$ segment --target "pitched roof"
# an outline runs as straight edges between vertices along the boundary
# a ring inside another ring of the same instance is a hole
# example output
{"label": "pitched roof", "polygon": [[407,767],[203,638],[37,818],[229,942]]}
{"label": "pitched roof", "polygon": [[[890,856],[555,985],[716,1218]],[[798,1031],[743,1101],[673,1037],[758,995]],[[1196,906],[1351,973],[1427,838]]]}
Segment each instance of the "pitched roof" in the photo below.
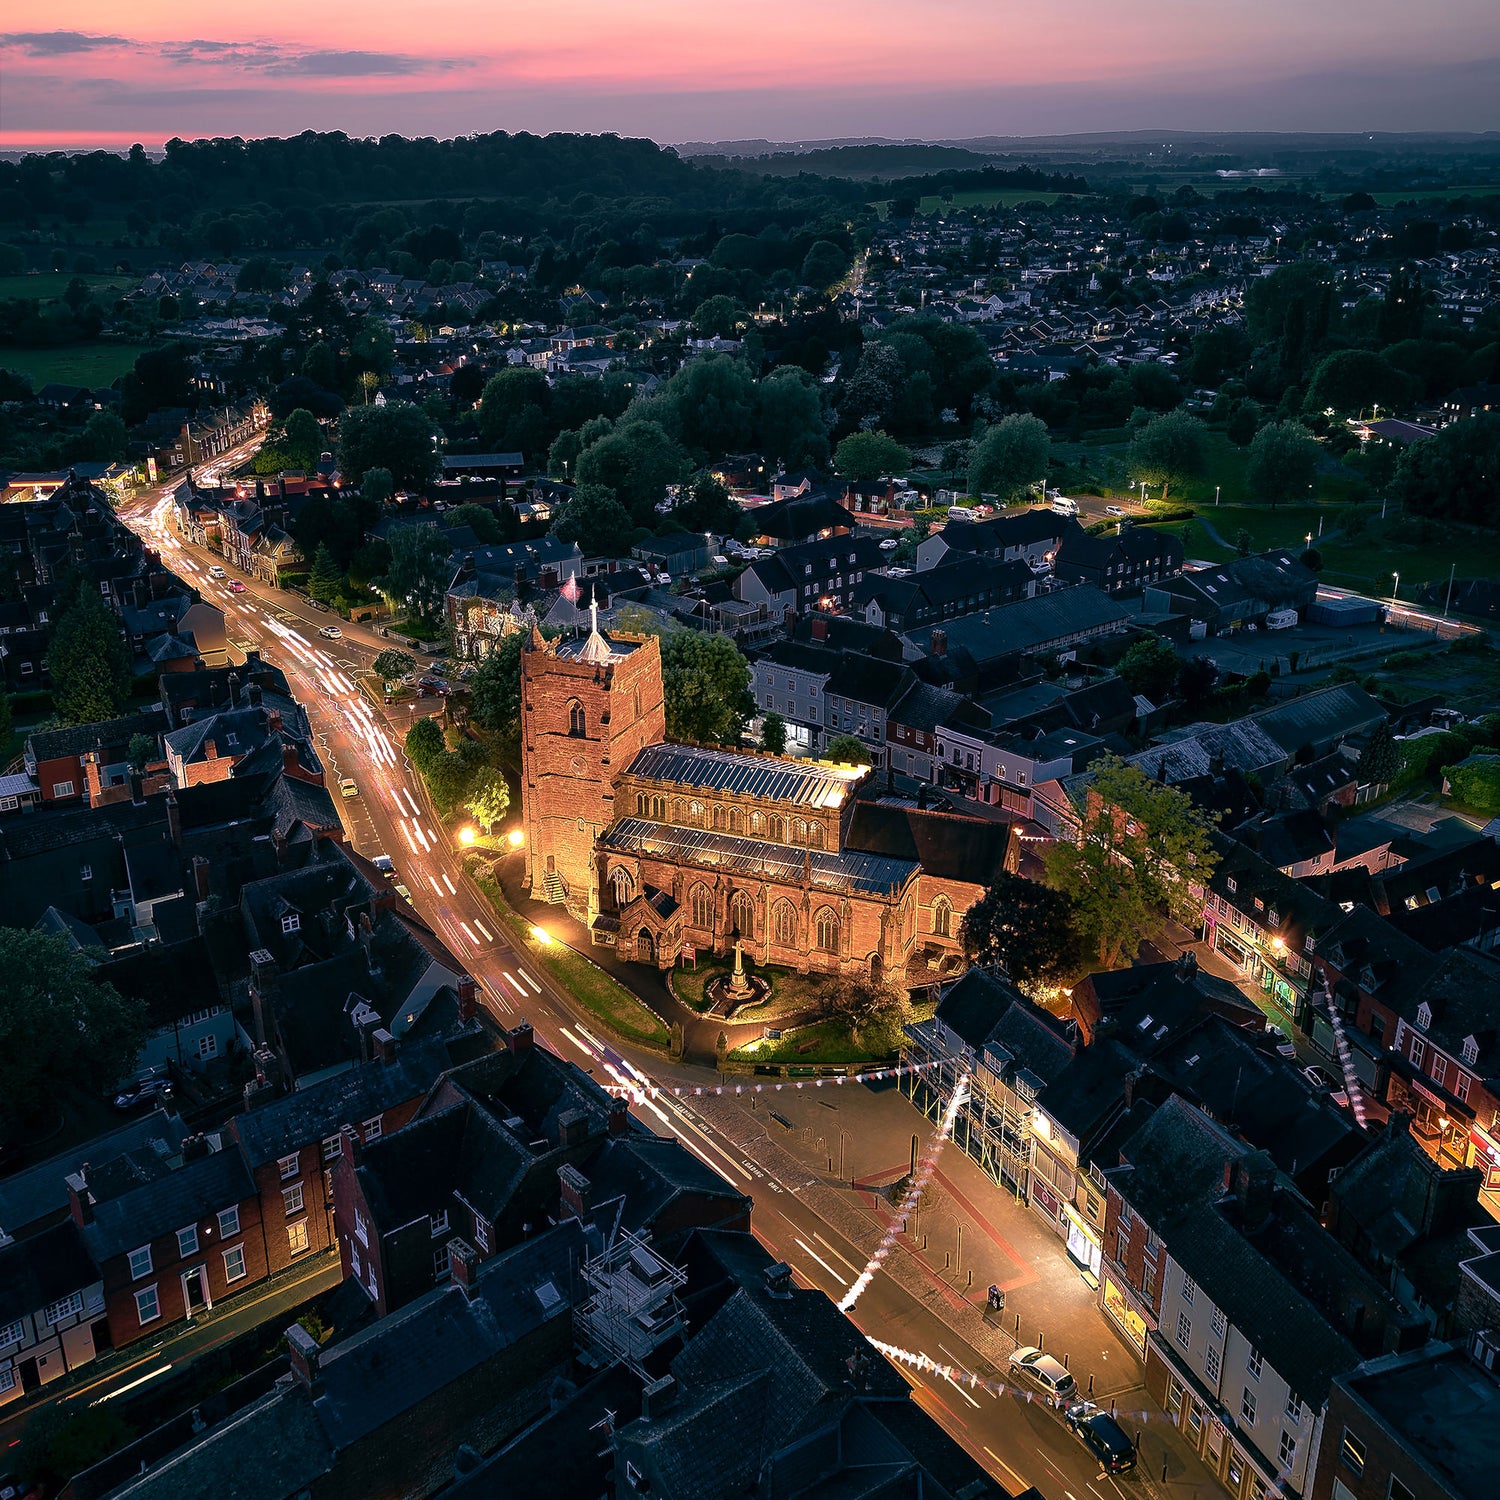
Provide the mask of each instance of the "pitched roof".
{"label": "pitched roof", "polygon": [[0,1327],[38,1311],[100,1280],[100,1275],[88,1253],[77,1225],[71,1219],[35,1235],[0,1246]]}
{"label": "pitched roof", "polygon": [[1012,853],[1012,823],[1006,821],[862,799],[856,802],[845,838],[845,850],[867,852],[919,863],[924,874],[984,885],[1005,868]]}
{"label": "pitched roof", "polygon": [[817,763],[660,743],[640,750],[627,768],[626,774],[709,791],[727,792],[815,808],[841,806],[858,777],[845,770]]}

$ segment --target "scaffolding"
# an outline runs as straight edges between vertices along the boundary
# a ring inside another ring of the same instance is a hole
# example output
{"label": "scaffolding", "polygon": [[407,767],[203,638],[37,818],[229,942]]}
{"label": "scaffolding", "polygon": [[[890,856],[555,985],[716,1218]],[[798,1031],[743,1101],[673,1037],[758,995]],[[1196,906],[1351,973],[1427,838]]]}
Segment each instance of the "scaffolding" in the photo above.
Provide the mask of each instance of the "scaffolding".
{"label": "scaffolding", "polygon": [[686,1281],[686,1273],[655,1254],[640,1236],[624,1232],[610,1247],[585,1263],[581,1274],[593,1293],[579,1310],[576,1321],[580,1345],[589,1361],[602,1366],[618,1360],[644,1378],[650,1378],[644,1366],[651,1355],[665,1343],[682,1332],[686,1315],[677,1294]]}

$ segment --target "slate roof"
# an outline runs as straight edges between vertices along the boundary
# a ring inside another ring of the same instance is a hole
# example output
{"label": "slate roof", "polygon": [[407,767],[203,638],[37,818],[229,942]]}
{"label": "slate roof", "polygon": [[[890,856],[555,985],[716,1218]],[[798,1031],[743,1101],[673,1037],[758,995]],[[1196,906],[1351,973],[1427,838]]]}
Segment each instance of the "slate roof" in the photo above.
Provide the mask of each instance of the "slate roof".
{"label": "slate roof", "polygon": [[951,619],[938,626],[925,626],[905,634],[905,638],[922,657],[929,653],[933,629],[945,631],[949,652],[962,648],[979,665],[1006,656],[1041,649],[1051,644],[1087,632],[1103,633],[1122,625],[1130,618],[1129,611],[1092,585],[1084,584]]}
{"label": "slate roof", "polygon": [[99,1281],[100,1275],[88,1253],[77,1225],[70,1219],[38,1234],[0,1247],[0,1327],[38,1311]]}
{"label": "slate roof", "polygon": [[982,1047],[1000,1020],[1014,1004],[1026,1004],[1024,996],[1006,981],[982,969],[971,968],[945,991],[935,1013],[946,1027],[975,1049]]}
{"label": "slate roof", "polygon": [[852,783],[850,776],[817,763],[736,754],[728,751],[663,744],[646,747],[638,753],[627,768],[626,774],[705,790],[735,793],[762,799],[819,808],[841,805]]}
{"label": "slate roof", "polygon": [[1362,734],[1388,718],[1386,711],[1372,696],[1356,684],[1348,683],[1320,689],[1258,713],[1253,720],[1259,730],[1270,737],[1290,756],[1307,744],[1327,744],[1350,735]]}
{"label": "slate roof", "polygon": [[1006,866],[1012,847],[1012,824],[1004,821],[861,799],[857,801],[844,839],[845,853],[865,852],[918,863],[927,875],[985,885]]}

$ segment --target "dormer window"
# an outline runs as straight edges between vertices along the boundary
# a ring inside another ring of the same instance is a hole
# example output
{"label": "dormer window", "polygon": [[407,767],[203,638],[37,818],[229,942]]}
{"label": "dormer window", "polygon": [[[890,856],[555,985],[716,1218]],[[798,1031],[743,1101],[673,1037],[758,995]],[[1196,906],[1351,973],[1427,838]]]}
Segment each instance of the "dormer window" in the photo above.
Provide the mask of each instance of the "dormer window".
{"label": "dormer window", "polygon": [[1416,1026],[1425,1032],[1430,1027],[1432,1019],[1432,1013],[1429,1005],[1424,1001],[1419,1005],[1416,1016]]}
{"label": "dormer window", "polygon": [[300,914],[293,912],[287,912],[281,918],[281,929],[284,935],[294,934],[300,930]]}
{"label": "dormer window", "polygon": [[1471,1066],[1476,1066],[1478,1057],[1478,1042],[1473,1036],[1468,1036],[1463,1041],[1461,1054],[1464,1064]]}
{"label": "dormer window", "polygon": [[1237,893],[1237,881],[1232,877],[1226,877],[1226,889],[1231,894]]}

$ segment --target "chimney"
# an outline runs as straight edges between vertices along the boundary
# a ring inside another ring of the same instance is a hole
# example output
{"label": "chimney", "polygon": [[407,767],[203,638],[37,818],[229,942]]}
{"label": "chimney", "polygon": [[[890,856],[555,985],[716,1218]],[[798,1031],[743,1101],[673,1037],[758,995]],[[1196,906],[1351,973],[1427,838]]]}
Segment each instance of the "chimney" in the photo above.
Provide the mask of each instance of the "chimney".
{"label": "chimney", "polygon": [[208,901],[210,894],[210,882],[211,868],[209,860],[205,856],[197,855],[192,859],[192,870],[197,901]]}
{"label": "chimney", "polygon": [[165,805],[168,835],[173,845],[180,849],[182,840],[182,829],[180,809],[175,792],[175,787],[169,785],[166,796]]}
{"label": "chimney", "polygon": [[211,1154],[208,1140],[205,1134],[199,1133],[184,1138],[180,1145],[180,1153],[184,1163],[204,1159]]}
{"label": "chimney", "polygon": [[239,698],[240,679],[237,673],[231,672],[228,677],[227,682],[228,703],[231,708],[243,706]]}
{"label": "chimney", "polygon": [[810,634],[812,640],[821,642],[826,641],[828,633],[828,625],[826,617],[816,614],[810,621]]}
{"label": "chimney", "polygon": [[454,1238],[447,1243],[451,1281],[463,1289],[467,1298],[472,1300],[477,1290],[479,1259],[476,1251],[460,1238]]}
{"label": "chimney", "polygon": [[135,608],[144,609],[149,597],[146,579],[138,577],[132,583],[132,595]]}
{"label": "chimney", "polygon": [[386,1066],[395,1063],[400,1050],[400,1042],[386,1027],[378,1027],[373,1034],[374,1057]]}
{"label": "chimney", "polygon": [[622,1136],[628,1133],[630,1124],[629,1101],[624,1098],[614,1098],[611,1102],[608,1118],[608,1135],[613,1136]]}
{"label": "chimney", "polygon": [[561,1206],[574,1216],[583,1219],[592,1212],[592,1188],[589,1179],[573,1166],[565,1164],[558,1169]]}
{"label": "chimney", "polygon": [[132,766],[127,770],[127,778],[132,803],[137,806],[143,805],[145,799],[144,788],[144,779],[141,771]]}
{"label": "chimney", "polygon": [[354,1126],[345,1125],[340,1132],[340,1155],[356,1168],[361,1165],[364,1152],[364,1145]]}
{"label": "chimney", "polygon": [[293,1323],[286,1332],[291,1370],[295,1381],[309,1392],[316,1393],[321,1386],[320,1371],[320,1350],[317,1340],[299,1323]]}
{"label": "chimney", "polygon": [[300,772],[300,764],[295,744],[283,743],[282,750],[282,762],[283,772],[287,774],[295,774]]}
{"label": "chimney", "polygon": [[793,1287],[791,1267],[785,1262],[779,1261],[765,1268],[763,1275],[766,1295],[773,1300],[791,1300]]}
{"label": "chimney", "polygon": [[1196,979],[1198,971],[1198,962],[1195,951],[1187,948],[1178,958],[1175,966],[1177,978],[1184,982],[1191,982]]}
{"label": "chimney", "polygon": [[467,1024],[475,1019],[477,1012],[477,984],[469,974],[461,974],[457,981],[458,1015],[461,1023]]}
{"label": "chimney", "polygon": [[935,628],[931,631],[930,640],[930,654],[939,657],[946,655],[947,647],[947,636],[945,630]]}
{"label": "chimney", "polygon": [[1233,1163],[1233,1193],[1240,1209],[1243,1227],[1248,1231],[1258,1230],[1269,1217],[1273,1206],[1276,1180],[1276,1167],[1267,1153],[1258,1150]]}
{"label": "chimney", "polygon": [[569,1148],[583,1145],[588,1141],[590,1133],[588,1115],[581,1109],[569,1109],[559,1114],[557,1122],[559,1146]]}
{"label": "chimney", "polygon": [[86,1177],[88,1164],[84,1163],[77,1172],[68,1174],[65,1180],[68,1194],[70,1213],[75,1223],[80,1227],[88,1225],[93,1219],[93,1201],[87,1188]]}
{"label": "chimney", "polygon": [[245,698],[248,705],[257,708],[261,707],[262,691],[259,683],[252,681],[247,684],[245,691]]}
{"label": "chimney", "polygon": [[216,762],[219,757],[216,740],[212,739],[208,739],[205,743],[205,754],[206,758],[210,763]]}
{"label": "chimney", "polygon": [[651,1421],[673,1407],[676,1402],[678,1391],[677,1383],[672,1375],[668,1374],[644,1386],[641,1395],[641,1420],[645,1422]]}
{"label": "chimney", "polygon": [[534,1045],[534,1032],[531,1024],[523,1020],[519,1025],[507,1031],[506,1036],[507,1047],[515,1055],[519,1057],[522,1053],[531,1050]]}
{"label": "chimney", "polygon": [[266,715],[267,729],[272,732],[279,732],[282,727],[282,715],[278,709],[270,709]]}

